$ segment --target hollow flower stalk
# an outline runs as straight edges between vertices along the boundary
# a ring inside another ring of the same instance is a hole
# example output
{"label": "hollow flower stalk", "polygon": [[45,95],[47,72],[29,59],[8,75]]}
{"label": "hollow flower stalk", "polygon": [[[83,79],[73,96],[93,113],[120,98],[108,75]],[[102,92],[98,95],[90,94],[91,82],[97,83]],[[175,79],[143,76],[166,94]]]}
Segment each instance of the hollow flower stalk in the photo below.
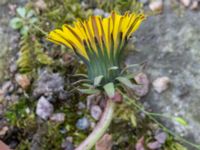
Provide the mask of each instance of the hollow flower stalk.
{"label": "hollow flower stalk", "polygon": [[132,13],[126,12],[123,16],[115,12],[112,12],[110,16],[106,18],[103,18],[99,16],[92,16],[88,19],[84,21],[78,20],[72,25],[64,24],[61,29],[56,29],[50,32],[47,38],[50,41],[57,44],[62,44],[66,46],[71,49],[73,49],[77,56],[87,65],[88,71],[88,77],[93,83],[95,78],[99,76],[103,76],[102,83],[103,84],[110,82],[114,82],[115,78],[120,74],[123,54],[125,45],[126,45],[127,41],[133,33],[137,30],[141,23],[145,18],[144,14],[140,13]]}

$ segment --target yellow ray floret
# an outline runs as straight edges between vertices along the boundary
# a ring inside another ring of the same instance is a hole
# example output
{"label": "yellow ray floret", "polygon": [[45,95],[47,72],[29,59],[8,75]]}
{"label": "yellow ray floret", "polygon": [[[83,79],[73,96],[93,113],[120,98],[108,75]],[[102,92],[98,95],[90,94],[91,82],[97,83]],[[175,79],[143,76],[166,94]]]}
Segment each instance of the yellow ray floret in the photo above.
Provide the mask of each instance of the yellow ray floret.
{"label": "yellow ray floret", "polygon": [[102,18],[98,16],[92,16],[87,20],[83,22],[80,20],[76,21],[73,25],[64,25],[63,24],[62,29],[56,29],[50,32],[47,38],[48,40],[57,44],[62,44],[74,50],[78,55],[83,57],[84,58],[89,61],[90,57],[88,53],[88,49],[97,55],[98,55],[98,48],[100,48],[103,54],[105,52],[103,48],[106,48],[107,54],[110,55],[111,48],[113,45],[115,51],[121,46],[120,43],[124,43],[125,39],[126,40],[137,30],[141,23],[145,18],[144,14],[140,13],[140,14],[126,12],[124,15],[117,14],[116,12],[112,12],[110,16],[107,18]]}

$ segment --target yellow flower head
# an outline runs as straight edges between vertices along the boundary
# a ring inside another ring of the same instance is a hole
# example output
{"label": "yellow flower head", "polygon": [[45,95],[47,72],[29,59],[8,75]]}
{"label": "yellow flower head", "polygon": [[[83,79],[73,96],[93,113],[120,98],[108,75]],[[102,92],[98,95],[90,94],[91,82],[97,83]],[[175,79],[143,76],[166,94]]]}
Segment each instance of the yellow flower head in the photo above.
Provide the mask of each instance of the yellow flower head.
{"label": "yellow flower head", "polygon": [[[141,23],[145,18],[144,14],[140,13],[140,14],[126,12],[124,15],[120,15],[113,11],[108,18],[102,18],[98,16],[91,16],[88,20],[84,21],[79,20],[72,25],[68,25],[66,24],[62,26],[62,29],[56,29],[50,32],[48,36],[48,40],[58,44],[62,44],[74,50],[75,52],[80,58],[87,65],[88,69],[89,78],[92,80],[99,75],[103,75],[105,79],[105,82],[112,80],[116,77],[120,70],[121,56],[125,45],[130,36],[137,30]],[[109,68],[114,67],[118,68],[114,72],[110,72]]]}

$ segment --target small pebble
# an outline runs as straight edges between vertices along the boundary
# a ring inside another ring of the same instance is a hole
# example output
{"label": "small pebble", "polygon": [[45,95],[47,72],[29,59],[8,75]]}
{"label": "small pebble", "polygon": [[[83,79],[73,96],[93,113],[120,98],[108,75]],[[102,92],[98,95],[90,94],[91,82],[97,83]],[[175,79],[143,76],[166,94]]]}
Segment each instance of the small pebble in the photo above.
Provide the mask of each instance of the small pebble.
{"label": "small pebble", "polygon": [[11,73],[15,73],[17,70],[17,65],[18,64],[14,63],[10,65],[9,69]]}
{"label": "small pebble", "polygon": [[181,3],[186,7],[187,7],[191,4],[191,0],[180,0]]}
{"label": "small pebble", "polygon": [[146,4],[150,1],[147,0],[139,0],[140,3]]}
{"label": "small pebble", "polygon": [[53,106],[46,98],[42,97],[41,97],[38,102],[37,104],[36,113],[37,115],[43,119],[47,120],[51,115],[53,112],[53,108],[54,110]]}
{"label": "small pebble", "polygon": [[39,73],[39,78],[36,83],[36,87],[33,91],[33,95],[36,97],[39,97],[43,95],[49,95],[49,93],[51,93],[50,95],[57,95],[61,92],[59,91],[63,91],[64,87],[64,78],[58,73],[52,73],[45,70]]}
{"label": "small pebble", "polygon": [[4,126],[4,127],[0,129],[0,137],[4,136],[6,134],[9,129],[7,126]]}
{"label": "small pebble", "polygon": [[86,108],[86,106],[83,102],[79,102],[78,105],[78,109],[81,110]]}
{"label": "small pebble", "polygon": [[30,85],[30,81],[27,75],[23,74],[16,74],[15,77],[16,82],[24,89],[28,89],[26,88]]}
{"label": "small pebble", "polygon": [[53,114],[50,118],[50,120],[56,122],[61,123],[65,121],[65,114],[63,113],[57,113]]}
{"label": "small pebble", "polygon": [[63,90],[59,92],[58,98],[63,101],[67,101],[70,96],[70,94],[66,91]]}
{"label": "small pebble", "polygon": [[193,1],[190,7],[191,10],[195,10],[199,9],[199,7],[200,1],[195,1],[197,0]]}
{"label": "small pebble", "polygon": [[61,146],[64,150],[74,150],[74,145],[71,143],[73,142],[71,142],[67,140],[68,141],[64,141]]}
{"label": "small pebble", "polygon": [[94,15],[97,16],[103,16],[104,15],[104,11],[101,9],[95,8],[93,12]]}
{"label": "small pebble", "polygon": [[165,143],[167,138],[167,134],[164,132],[162,132],[158,134],[155,136],[155,138],[160,144],[164,144]]}
{"label": "small pebble", "polygon": [[146,95],[149,91],[149,85],[150,83],[148,78],[146,74],[144,73],[139,73],[139,74],[135,76],[135,80],[139,85],[140,86],[135,86],[133,89],[136,95],[142,97]]}
{"label": "small pebble", "polygon": [[148,142],[147,147],[152,150],[156,150],[160,148],[161,148],[162,145],[157,141],[153,142],[149,143]]}
{"label": "small pebble", "polygon": [[96,120],[99,120],[101,116],[102,112],[101,108],[97,105],[92,105],[90,111],[91,116]]}
{"label": "small pebble", "polygon": [[156,0],[152,2],[149,4],[149,7],[152,11],[157,12],[162,12],[163,8],[163,1],[161,0]]}
{"label": "small pebble", "polygon": [[144,143],[144,137],[141,137],[137,142],[135,146],[135,150],[145,150],[144,145],[145,141]]}
{"label": "small pebble", "polygon": [[168,89],[170,82],[170,81],[169,77],[159,77],[161,78],[157,78],[157,79],[153,81],[153,86],[156,92],[161,93]]}
{"label": "small pebble", "polygon": [[85,117],[84,117],[82,118],[81,118],[77,121],[76,126],[78,129],[85,130],[88,128],[89,128],[90,124],[89,120]]}

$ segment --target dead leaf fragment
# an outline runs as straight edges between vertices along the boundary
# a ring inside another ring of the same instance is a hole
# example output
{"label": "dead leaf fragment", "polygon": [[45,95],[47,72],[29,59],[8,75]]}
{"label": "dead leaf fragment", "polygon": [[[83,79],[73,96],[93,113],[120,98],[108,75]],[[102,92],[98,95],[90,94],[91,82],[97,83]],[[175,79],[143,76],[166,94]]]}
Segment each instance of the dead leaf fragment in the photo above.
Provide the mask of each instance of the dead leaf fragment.
{"label": "dead leaf fragment", "polygon": [[112,136],[108,134],[106,134],[96,143],[95,148],[96,146],[96,150],[111,150],[112,148]]}
{"label": "dead leaf fragment", "polygon": [[0,142],[0,150],[11,150],[8,146],[1,141]]}

